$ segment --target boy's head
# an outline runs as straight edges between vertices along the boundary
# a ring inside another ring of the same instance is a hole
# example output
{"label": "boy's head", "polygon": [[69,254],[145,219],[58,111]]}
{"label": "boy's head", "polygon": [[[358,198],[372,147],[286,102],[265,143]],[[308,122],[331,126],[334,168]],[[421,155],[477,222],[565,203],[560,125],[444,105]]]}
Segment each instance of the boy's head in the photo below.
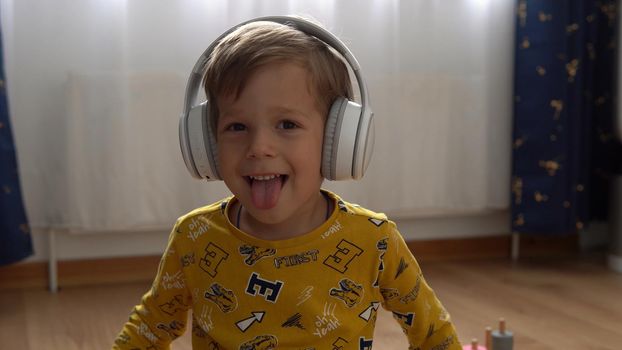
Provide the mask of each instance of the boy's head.
{"label": "boy's head", "polygon": [[[369,163],[374,141],[373,116],[359,64],[350,51],[338,38],[315,23],[297,17],[283,16],[271,16],[251,20],[228,30],[209,46],[194,66],[186,88],[185,102],[179,126],[180,144],[184,160],[189,171],[194,177],[209,180],[223,180],[219,163],[221,159],[217,131],[223,117],[223,104],[225,100],[231,105],[248,92],[250,83],[260,72],[285,67],[298,69],[297,76],[300,80],[284,79],[277,87],[295,86],[305,96],[304,100],[312,103],[313,115],[320,115],[325,140],[321,146],[321,174],[328,180],[361,179]],[[361,104],[352,101],[351,71],[355,75],[360,94]],[[209,101],[195,105],[198,90],[202,83]],[[296,98],[290,94],[287,98],[283,95],[283,101],[292,103]],[[259,90],[268,90],[263,86],[259,85]]]}
{"label": "boy's head", "polygon": [[274,63],[294,63],[305,69],[309,77],[309,88],[316,101],[319,110],[326,116],[332,103],[339,97],[352,99],[352,89],[347,67],[341,58],[322,41],[291,26],[273,22],[259,21],[241,26],[226,36],[219,42],[210,55],[204,76],[204,86],[206,95],[210,101],[210,114],[215,131],[219,118],[219,99],[223,97],[237,98],[244,88],[249,77],[261,67]]}
{"label": "boy's head", "polygon": [[[271,232],[270,237],[278,237],[281,231],[286,237],[310,230],[325,220],[330,204],[319,191],[323,179],[338,180],[362,177],[369,161],[373,144],[373,114],[367,103],[367,94],[358,63],[349,50],[339,39],[316,24],[299,18],[276,16],[250,21],[228,31],[209,47],[196,64],[187,86],[184,112],[180,121],[180,143],[186,166],[195,177],[224,180],[226,185],[239,201],[236,217],[229,217],[250,232]],[[193,105],[200,71],[209,103]],[[360,105],[352,101],[352,89],[348,64],[356,77],[362,101]]]}

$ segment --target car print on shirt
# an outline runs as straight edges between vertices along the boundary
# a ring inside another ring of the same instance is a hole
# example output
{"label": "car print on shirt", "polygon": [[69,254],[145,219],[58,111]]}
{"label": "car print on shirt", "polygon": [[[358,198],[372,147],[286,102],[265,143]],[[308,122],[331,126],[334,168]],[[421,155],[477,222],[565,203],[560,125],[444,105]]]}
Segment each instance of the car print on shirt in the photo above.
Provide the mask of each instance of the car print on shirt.
{"label": "car print on shirt", "polygon": [[223,287],[217,283],[213,283],[208,291],[204,293],[205,298],[213,302],[220,308],[223,313],[228,313],[235,310],[238,305],[237,298],[234,293],[230,290]]}
{"label": "car print on shirt", "polygon": [[350,308],[354,306],[360,302],[364,294],[364,290],[362,285],[357,284],[350,279],[344,278],[339,283],[339,288],[331,288],[329,294],[341,300]]}

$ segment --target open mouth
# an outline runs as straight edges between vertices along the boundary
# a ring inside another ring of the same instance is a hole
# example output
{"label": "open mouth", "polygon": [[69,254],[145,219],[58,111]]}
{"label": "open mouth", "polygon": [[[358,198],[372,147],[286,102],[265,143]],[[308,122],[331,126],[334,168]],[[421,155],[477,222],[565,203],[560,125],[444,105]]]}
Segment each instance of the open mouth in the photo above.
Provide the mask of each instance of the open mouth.
{"label": "open mouth", "polygon": [[288,175],[276,174],[270,174],[268,175],[254,175],[245,177],[249,184],[252,204],[259,209],[270,209],[275,207],[278,203],[283,186],[288,179]]}

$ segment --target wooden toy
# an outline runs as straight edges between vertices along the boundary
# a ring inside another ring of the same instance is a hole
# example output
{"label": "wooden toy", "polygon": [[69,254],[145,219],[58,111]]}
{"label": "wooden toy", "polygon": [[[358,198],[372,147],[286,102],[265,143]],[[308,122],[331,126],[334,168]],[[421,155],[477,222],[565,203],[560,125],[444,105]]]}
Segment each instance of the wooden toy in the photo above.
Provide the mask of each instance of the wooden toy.
{"label": "wooden toy", "polygon": [[493,331],[491,335],[492,337],[492,349],[489,350],[513,350],[513,332],[506,330],[506,323],[504,318],[500,318],[499,323],[499,331]]}

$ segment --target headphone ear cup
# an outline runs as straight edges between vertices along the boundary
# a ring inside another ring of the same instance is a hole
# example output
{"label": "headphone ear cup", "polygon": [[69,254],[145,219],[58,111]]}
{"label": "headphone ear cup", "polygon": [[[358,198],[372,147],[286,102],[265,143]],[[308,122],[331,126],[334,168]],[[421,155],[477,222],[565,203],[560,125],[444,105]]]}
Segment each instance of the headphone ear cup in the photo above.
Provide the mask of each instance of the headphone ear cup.
{"label": "headphone ear cup", "polygon": [[344,97],[339,97],[331,106],[325,125],[323,146],[321,168],[321,173],[323,177],[329,180],[336,180],[336,165],[338,145],[339,131],[337,130],[340,125],[340,120],[346,105],[347,101]]}
{"label": "headphone ear cup", "polygon": [[340,97],[332,105],[326,122],[325,129],[322,159],[322,175],[329,180],[340,180],[357,179],[362,176],[359,171],[355,171],[355,167],[358,156],[357,151],[360,147],[358,142],[360,123],[362,116],[362,106],[356,103]]}
{"label": "headphone ear cup", "polygon": [[[209,104],[207,101],[191,108],[184,122],[180,122],[180,134],[182,146],[182,152],[187,168],[194,177],[201,178],[208,180],[220,180],[217,161],[217,146],[209,114]],[[185,126],[185,130],[181,129]],[[186,150],[184,152],[184,144]]]}

